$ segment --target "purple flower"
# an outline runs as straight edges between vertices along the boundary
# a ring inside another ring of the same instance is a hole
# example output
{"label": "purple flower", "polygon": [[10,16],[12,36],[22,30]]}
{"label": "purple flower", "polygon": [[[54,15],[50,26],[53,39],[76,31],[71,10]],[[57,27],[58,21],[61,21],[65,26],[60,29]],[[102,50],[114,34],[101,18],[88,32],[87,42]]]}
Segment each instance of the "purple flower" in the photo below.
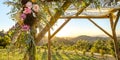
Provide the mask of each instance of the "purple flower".
{"label": "purple flower", "polygon": [[23,13],[23,15],[22,13],[20,17],[23,21],[26,17],[26,14]]}
{"label": "purple flower", "polygon": [[29,8],[24,8],[24,9],[23,13],[25,14],[29,14],[33,11]]}
{"label": "purple flower", "polygon": [[23,31],[28,31],[30,28],[30,26],[28,25],[23,25],[22,28]]}

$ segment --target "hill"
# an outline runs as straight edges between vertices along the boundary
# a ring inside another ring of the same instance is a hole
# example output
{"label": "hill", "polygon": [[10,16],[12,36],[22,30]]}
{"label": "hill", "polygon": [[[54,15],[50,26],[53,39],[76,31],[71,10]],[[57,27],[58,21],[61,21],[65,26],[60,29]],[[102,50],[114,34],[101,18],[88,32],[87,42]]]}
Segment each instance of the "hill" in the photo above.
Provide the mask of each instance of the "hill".
{"label": "hill", "polygon": [[[79,40],[86,40],[92,42],[96,40],[106,40],[110,38],[106,37],[98,37],[100,36],[95,37],[84,35],[80,35],[82,36],[74,37],[75,38],[67,37],[55,37],[50,41],[55,41],[61,43],[69,44],[73,44],[77,42]],[[39,44],[40,45],[45,44],[43,43],[47,43],[47,39],[48,38],[44,37]]]}
{"label": "hill", "polygon": [[87,40],[93,42],[91,41],[100,40],[105,40],[109,38],[107,37],[103,37],[95,36],[97,37],[93,36],[95,37],[85,35],[81,35],[81,36],[76,37],[70,40],[73,40],[75,42],[79,40]]}

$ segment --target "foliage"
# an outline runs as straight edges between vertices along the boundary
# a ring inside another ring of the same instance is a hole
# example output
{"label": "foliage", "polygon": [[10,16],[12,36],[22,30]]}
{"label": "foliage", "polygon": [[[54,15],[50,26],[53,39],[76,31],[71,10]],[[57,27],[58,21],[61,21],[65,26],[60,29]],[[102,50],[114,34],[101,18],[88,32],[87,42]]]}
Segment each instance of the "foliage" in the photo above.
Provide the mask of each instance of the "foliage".
{"label": "foliage", "polygon": [[114,42],[112,40],[108,40],[107,43],[107,45],[108,53],[114,56],[115,56],[115,55]]}
{"label": "foliage", "polygon": [[[72,53],[68,53],[71,51],[67,51],[67,54],[63,53],[59,51],[56,55],[56,52],[52,52],[52,60],[96,60],[98,59],[94,57],[82,56],[84,55],[81,56],[77,54]],[[23,60],[24,54],[24,52],[21,53],[19,49],[12,50],[15,52],[11,52],[8,54],[6,49],[1,49],[0,52],[1,56],[0,54],[1,57],[0,60],[10,60],[8,59],[17,60]],[[48,53],[42,49],[41,49],[40,53],[38,49],[37,49],[36,59],[39,60],[47,60],[47,57]]]}
{"label": "foliage", "polygon": [[81,51],[86,50],[84,51],[89,51],[90,43],[86,40],[78,40],[75,45],[76,48]]}
{"label": "foliage", "polygon": [[[63,50],[67,51],[65,50],[74,51],[78,53],[78,51],[82,51],[83,53],[86,52],[90,52],[93,57],[94,52],[95,53],[99,53],[103,56],[105,54],[109,54],[115,56],[114,44],[112,40],[111,39],[101,40],[99,39],[94,41],[90,42],[92,41],[83,40],[79,40],[76,42],[73,43],[75,44],[70,45],[70,43],[65,44],[65,42],[62,43],[57,41],[56,39],[54,43],[53,41],[52,44],[53,48],[51,49],[55,50],[55,49]],[[65,40],[63,41],[69,42],[69,40]],[[60,46],[60,49],[59,48]]]}
{"label": "foliage", "polygon": [[9,46],[11,39],[6,35],[3,37],[0,36],[0,47],[1,45],[4,49],[8,44]]}
{"label": "foliage", "polygon": [[106,45],[104,40],[99,40],[95,41],[95,42],[93,46],[94,47],[98,50],[96,51],[99,52],[103,50],[106,50],[106,46],[108,45]]}
{"label": "foliage", "polygon": [[[79,52],[80,50],[79,49],[82,49],[84,47],[85,48],[85,50],[82,50],[81,51],[83,51],[83,54],[85,54],[85,52],[87,52],[90,50],[91,50],[92,53],[91,54],[93,57],[93,54],[99,52],[97,53],[101,53],[102,57],[105,53],[108,54],[112,55],[114,52],[114,50],[110,48],[114,48],[112,40],[101,40],[101,42],[98,40],[100,39],[96,40],[93,42],[89,43],[89,41],[88,41],[84,44],[81,44],[83,42],[84,41],[85,43],[84,39],[83,41],[81,40],[79,41],[78,39],[79,42],[81,46],[83,46],[83,47],[75,48],[77,47],[74,45],[79,45],[78,42],[75,43],[71,46],[69,46],[63,43],[61,44],[58,42],[52,42],[52,48],[53,46],[52,51],[53,51],[55,52],[52,52],[52,57],[55,56],[53,57],[57,56],[55,57],[59,56],[63,56],[61,57],[65,58],[63,57],[68,56],[68,58],[71,56],[75,56],[70,58],[74,59],[88,59],[88,58],[92,60],[92,59],[96,59],[97,60],[96,58],[88,57],[84,56],[80,57],[82,55],[78,55],[81,54]],[[48,58],[47,57],[46,53],[47,55],[47,44],[44,44],[44,45],[40,47],[40,51],[37,50],[36,52],[38,52],[36,56],[41,56],[37,58],[43,57],[44,54],[44,57]],[[91,44],[93,45],[91,46],[84,46],[86,44],[88,45]],[[77,53],[73,52],[75,49],[77,50]],[[101,45],[103,44],[107,44],[107,46]],[[88,48],[90,48],[86,51],[86,47]],[[55,47],[57,49],[59,50],[55,51]],[[64,53],[60,51],[65,50]],[[26,52],[22,52],[22,54],[24,53]],[[61,55],[56,55],[59,54]],[[24,34],[26,33],[22,33]],[[26,35],[22,35],[24,36]],[[80,42],[81,41],[82,41],[81,43]],[[66,57],[65,59],[67,59]],[[97,43],[99,44],[96,44]],[[104,47],[106,48],[103,48]],[[98,48],[100,49],[97,49]],[[43,50],[44,49],[46,50]],[[58,53],[55,53],[56,52]]]}

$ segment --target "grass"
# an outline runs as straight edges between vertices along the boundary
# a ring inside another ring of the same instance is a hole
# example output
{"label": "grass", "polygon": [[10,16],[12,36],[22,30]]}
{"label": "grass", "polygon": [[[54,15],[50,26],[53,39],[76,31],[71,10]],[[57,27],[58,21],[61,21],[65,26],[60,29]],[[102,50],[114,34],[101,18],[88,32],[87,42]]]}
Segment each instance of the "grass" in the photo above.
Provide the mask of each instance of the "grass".
{"label": "grass", "polygon": [[[81,54],[75,54],[77,53],[66,51],[68,52],[57,51],[59,52],[53,51],[52,50],[52,54],[51,57],[52,55],[52,60],[101,60],[93,57],[92,57],[80,55]],[[23,60],[24,54],[24,52],[20,52],[20,50],[16,49],[16,50],[8,53],[7,50],[8,49],[0,49],[0,60]],[[48,53],[47,55],[47,49],[46,51],[42,49],[41,51],[40,49],[36,51],[36,60],[47,60]]]}

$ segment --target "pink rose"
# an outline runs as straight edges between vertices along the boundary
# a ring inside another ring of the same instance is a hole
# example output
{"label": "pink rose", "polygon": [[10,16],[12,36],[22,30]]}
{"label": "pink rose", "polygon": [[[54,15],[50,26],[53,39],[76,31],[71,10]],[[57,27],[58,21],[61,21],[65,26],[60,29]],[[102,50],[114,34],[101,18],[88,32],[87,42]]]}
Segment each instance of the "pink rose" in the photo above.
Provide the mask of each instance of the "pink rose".
{"label": "pink rose", "polygon": [[29,8],[30,10],[32,7],[32,2],[27,2],[25,6]]}
{"label": "pink rose", "polygon": [[28,8],[24,8],[24,9],[23,13],[25,14],[29,14],[33,11],[32,10]]}
{"label": "pink rose", "polygon": [[36,12],[39,12],[40,9],[39,6],[40,5],[34,4],[32,9]]}
{"label": "pink rose", "polygon": [[28,25],[23,25],[22,28],[23,31],[28,31],[30,28],[30,26]]}

